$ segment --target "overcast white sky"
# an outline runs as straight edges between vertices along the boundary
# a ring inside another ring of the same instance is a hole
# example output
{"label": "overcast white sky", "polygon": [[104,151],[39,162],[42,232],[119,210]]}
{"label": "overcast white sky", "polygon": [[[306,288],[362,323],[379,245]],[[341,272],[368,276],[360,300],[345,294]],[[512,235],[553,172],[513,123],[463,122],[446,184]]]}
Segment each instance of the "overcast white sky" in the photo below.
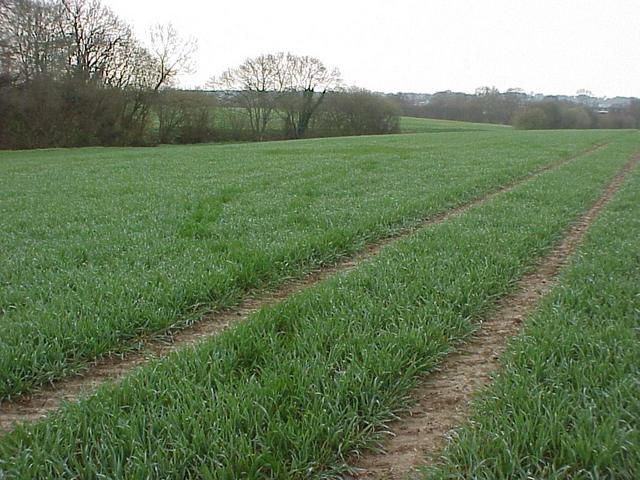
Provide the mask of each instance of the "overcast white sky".
{"label": "overcast white sky", "polygon": [[346,83],[377,91],[433,92],[447,89],[470,92],[483,85],[494,86],[502,90],[512,87],[549,94],[574,94],[583,87],[600,96],[640,96],[640,0],[379,0],[326,0],[320,3],[301,0],[170,1],[156,0],[104,0],[120,16],[132,24],[141,37],[152,23],[171,21],[183,33],[195,36],[200,41],[196,72],[181,79],[182,86],[202,86],[208,78],[242,62],[247,57],[281,50],[316,56],[329,65],[338,67]]}

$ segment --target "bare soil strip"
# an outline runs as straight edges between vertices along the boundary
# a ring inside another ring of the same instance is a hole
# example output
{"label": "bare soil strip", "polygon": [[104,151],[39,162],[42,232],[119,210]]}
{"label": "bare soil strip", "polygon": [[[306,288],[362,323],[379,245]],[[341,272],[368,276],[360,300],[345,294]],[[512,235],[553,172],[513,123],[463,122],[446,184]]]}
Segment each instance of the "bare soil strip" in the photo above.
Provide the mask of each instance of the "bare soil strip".
{"label": "bare soil strip", "polygon": [[587,230],[603,208],[620,187],[625,177],[640,160],[639,156],[628,162],[605,189],[597,201],[567,232],[561,243],[547,256],[541,260],[535,270],[521,278],[514,293],[504,297],[496,303],[496,311],[482,323],[475,335],[455,352],[447,357],[436,372],[428,376],[412,396],[416,402],[409,412],[390,425],[389,439],[383,446],[385,452],[365,454],[355,461],[356,474],[344,475],[344,479],[402,479],[419,477],[417,468],[436,462],[449,437],[448,433],[466,420],[473,395],[490,382],[492,373],[499,368],[498,358],[505,351],[508,340],[519,332],[523,321],[536,307],[541,298],[548,293],[555,284],[558,274],[582,240]]}
{"label": "bare soil strip", "polygon": [[161,358],[177,350],[197,343],[245,319],[254,312],[266,306],[271,305],[336,274],[346,272],[379,253],[382,248],[411,235],[421,229],[441,223],[541,175],[606,146],[608,144],[598,144],[573,156],[545,166],[489,193],[456,207],[431,217],[415,226],[369,244],[357,254],[339,261],[333,265],[321,268],[301,278],[287,281],[274,291],[251,293],[237,306],[230,309],[206,313],[198,322],[159,340],[157,336],[139,339],[141,346],[140,350],[125,354],[106,357],[93,362],[81,373],[55,382],[30,395],[21,396],[13,400],[0,403],[0,435],[12,430],[17,423],[35,421],[56,409],[65,401],[74,401],[93,392],[104,383],[117,381],[137,367],[155,358]]}

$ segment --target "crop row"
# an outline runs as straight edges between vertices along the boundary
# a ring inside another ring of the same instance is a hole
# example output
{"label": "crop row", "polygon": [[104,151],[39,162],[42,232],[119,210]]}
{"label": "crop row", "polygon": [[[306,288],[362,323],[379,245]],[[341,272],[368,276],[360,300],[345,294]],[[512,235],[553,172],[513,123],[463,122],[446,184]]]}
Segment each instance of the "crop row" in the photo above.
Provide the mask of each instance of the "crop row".
{"label": "crop row", "polygon": [[501,371],[493,383],[476,402],[472,422],[458,432],[457,439],[448,447],[442,466],[431,473],[430,478],[452,479],[465,478],[490,479],[524,478],[589,479],[603,478],[640,479],[640,344],[638,336],[640,321],[640,169],[636,168],[634,173],[589,232],[572,265],[563,273],[560,284],[545,301],[541,308],[526,321],[524,332],[514,340],[503,358]]}
{"label": "crop row", "polygon": [[391,247],[350,273],[342,274],[252,315],[247,321],[195,347],[189,348],[142,368],[116,386],[104,387],[93,397],[65,407],[38,424],[20,427],[0,440],[0,467],[9,478],[302,478],[339,472],[348,456],[374,442],[384,424],[406,403],[411,388],[455,346],[477,327],[479,319],[490,312],[496,298],[508,292],[519,277],[560,238],[569,223],[585,210],[630,154],[634,142],[622,140],[542,176],[442,224],[421,231]]}
{"label": "crop row", "polygon": [[170,147],[155,149],[87,149],[5,153],[0,156],[0,246],[3,258],[0,264],[0,400],[71,373],[98,356],[130,348],[141,335],[165,331],[195,321],[203,309],[234,305],[247,290],[273,285],[362,248],[364,243],[417,223],[422,219],[465,201],[613,135],[609,132],[580,132],[506,133],[473,132],[455,137],[449,134],[280,142],[258,145]]}

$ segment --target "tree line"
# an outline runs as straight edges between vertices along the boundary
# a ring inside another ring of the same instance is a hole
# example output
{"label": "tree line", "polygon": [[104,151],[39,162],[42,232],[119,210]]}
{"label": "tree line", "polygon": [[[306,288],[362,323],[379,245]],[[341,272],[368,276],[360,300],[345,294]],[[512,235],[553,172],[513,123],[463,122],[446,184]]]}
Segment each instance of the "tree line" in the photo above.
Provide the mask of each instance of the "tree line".
{"label": "tree line", "polygon": [[[275,54],[267,54],[245,60],[242,64],[210,79],[208,86],[218,92],[218,97],[230,126],[235,122],[235,128],[231,129],[230,134],[247,133],[256,141],[277,137],[295,139],[310,136],[325,136],[392,133],[399,130],[399,109],[389,99],[355,87],[343,88],[340,73],[337,69],[328,67],[316,58],[280,52]],[[244,120],[244,127],[237,125]]]}
{"label": "tree line", "polygon": [[418,95],[419,99],[407,94],[388,95],[396,102],[403,114],[418,117],[511,125],[520,129],[564,129],[569,128],[578,129],[601,128],[640,128],[640,100],[634,98],[626,105],[613,108],[602,111],[584,95],[577,97],[584,102],[571,101],[551,96],[538,99],[526,94],[521,89],[512,89],[502,92],[490,87],[479,87],[474,94],[451,92],[439,92],[426,98]]}
{"label": "tree line", "polygon": [[187,143],[221,141],[256,141],[325,136],[391,133],[398,131],[400,114],[421,117],[508,124],[521,128],[640,128],[640,101],[602,115],[594,107],[551,98],[536,103],[518,89],[501,92],[494,88],[481,87],[474,95],[444,92],[430,96],[427,102],[417,103],[402,95],[381,95],[353,87],[345,89],[339,71],[312,57],[283,52],[254,56],[210,79],[206,91],[183,91],[175,88],[178,76],[193,70],[197,42],[192,38],[182,35],[170,24],[153,26],[145,39],[137,38],[129,25],[99,0],[0,0],[0,148],[33,148],[59,146],[111,145],[154,145],[160,143]]}
{"label": "tree line", "polygon": [[327,135],[389,133],[398,129],[398,109],[390,100],[363,90],[343,88],[338,70],[328,68],[319,60],[311,57],[280,53],[252,58],[212,79],[209,91],[184,91],[173,88],[178,75],[192,70],[197,41],[182,35],[170,24],[153,26],[145,39],[137,39],[129,25],[99,0],[0,0],[0,148],[33,148],[58,146],[111,145],[142,145],[237,140],[260,140]]}
{"label": "tree line", "polygon": [[589,129],[593,128],[602,129],[633,129],[640,128],[640,100],[632,100],[628,105],[604,111],[600,111],[592,107],[556,99],[547,99],[542,101],[522,106],[514,115],[512,121],[513,126],[520,129]]}

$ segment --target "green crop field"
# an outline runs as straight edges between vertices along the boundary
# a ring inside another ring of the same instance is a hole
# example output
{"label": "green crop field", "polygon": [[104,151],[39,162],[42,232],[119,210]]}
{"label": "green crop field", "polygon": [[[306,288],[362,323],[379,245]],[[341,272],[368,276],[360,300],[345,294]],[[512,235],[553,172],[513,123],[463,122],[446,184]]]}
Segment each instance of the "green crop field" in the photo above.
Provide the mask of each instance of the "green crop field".
{"label": "green crop field", "polygon": [[640,479],[640,397],[638,393],[640,374],[640,343],[637,335],[640,324],[640,170],[636,169],[602,217],[592,227],[572,266],[562,276],[561,283],[526,324],[524,331],[513,343],[501,362],[503,372],[477,402],[472,423],[461,431],[446,453],[444,464],[428,478],[460,478],[497,479],[518,478],[601,478]]}
{"label": "green crop field", "polygon": [[[499,299],[557,243],[568,227],[589,208],[615,174],[640,148],[638,131],[516,131],[507,127],[403,118],[403,131],[427,133],[212,146],[64,149],[0,153],[0,398],[5,401],[86,368],[99,357],[136,348],[140,339],[196,323],[204,311],[232,306],[252,291],[271,288],[364,249],[368,243],[417,226],[440,213],[482,197],[548,166],[554,167],[446,221],[417,230],[351,271],[331,278],[259,311],[237,326],[134,371],[119,384],[102,386],[95,396],[67,404],[40,422],[22,425],[0,438],[0,478],[325,478],[345,471],[351,454],[376,444],[382,427],[410,402],[410,392],[455,346],[476,331]],[[493,416],[492,422],[474,424],[447,450],[444,465],[430,473],[445,478],[530,476],[561,475],[565,464],[573,462],[594,478],[640,465],[636,454],[590,456],[581,442],[592,441],[613,453],[637,440],[638,411],[628,379],[637,376],[638,350],[632,346],[638,319],[637,289],[627,278],[637,277],[637,171],[590,235],[581,256],[505,358],[505,373],[475,409],[477,417]],[[602,419],[602,429],[580,435],[590,412]],[[528,431],[549,426],[533,440],[520,431],[519,418],[530,416]],[[605,369],[608,357],[623,355],[619,369]],[[511,451],[494,439],[497,431],[510,437]],[[593,319],[590,329],[575,323],[582,315]],[[550,385],[536,373],[549,370]],[[598,317],[611,328],[598,331]],[[518,398],[517,412],[508,399]],[[547,399],[559,391],[556,404]],[[564,379],[576,388],[562,388]]]}
{"label": "green crop field", "polygon": [[448,134],[334,139],[223,146],[164,147],[153,149],[84,149],[5,153],[0,154],[1,183],[0,240],[3,249],[0,338],[0,398],[14,395],[67,374],[100,355],[126,349],[138,336],[182,325],[197,318],[198,306],[218,307],[232,305],[248,290],[274,284],[361,248],[365,241],[384,236],[483,193],[538,168],[578,152],[613,135],[605,132],[541,133],[508,133],[471,132],[460,138]]}
{"label": "green crop field", "polygon": [[409,117],[401,117],[400,122],[400,129],[402,133],[434,133],[457,132],[486,131],[502,131],[511,129],[511,126],[482,123],[465,122],[449,120],[438,120],[425,118]]}

